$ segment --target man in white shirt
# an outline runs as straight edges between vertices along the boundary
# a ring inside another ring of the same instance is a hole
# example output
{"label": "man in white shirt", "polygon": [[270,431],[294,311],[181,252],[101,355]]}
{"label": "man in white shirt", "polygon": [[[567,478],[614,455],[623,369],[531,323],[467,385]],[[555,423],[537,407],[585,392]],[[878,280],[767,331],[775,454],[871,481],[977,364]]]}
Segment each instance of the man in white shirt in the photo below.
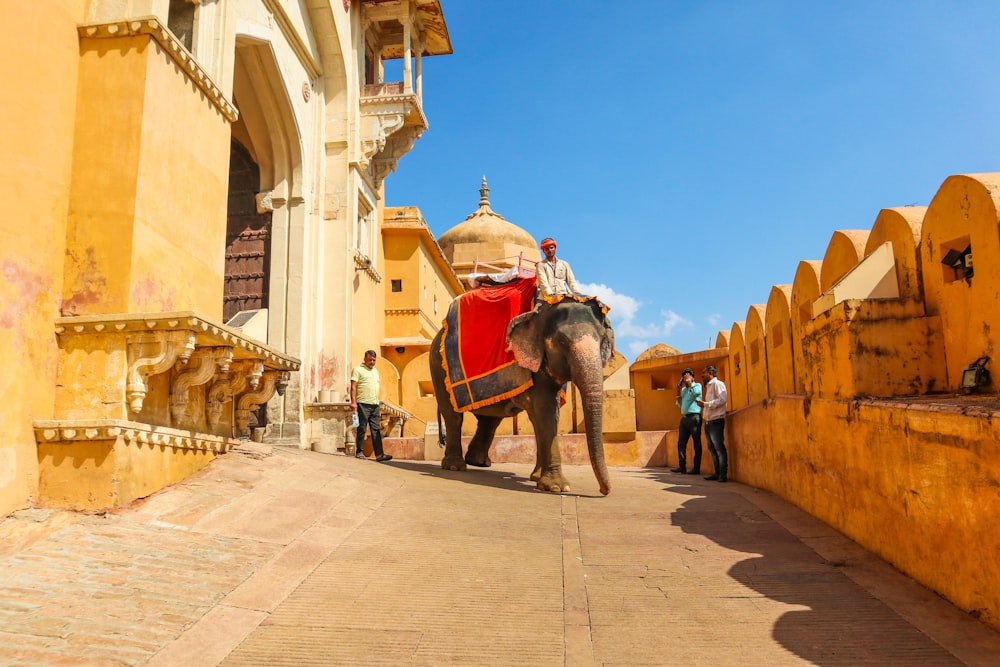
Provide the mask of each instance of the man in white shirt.
{"label": "man in white shirt", "polygon": [[539,299],[564,294],[573,294],[580,293],[579,287],[575,280],[572,270],[568,262],[556,258],[556,242],[551,238],[544,238],[540,245],[545,257],[536,264],[536,283]]}
{"label": "man in white shirt", "polygon": [[728,464],[727,452],[724,441],[725,416],[727,409],[727,392],[725,384],[717,378],[717,370],[715,366],[709,364],[702,372],[702,377],[705,384],[704,399],[696,401],[703,409],[704,431],[708,448],[714,464],[714,473],[704,479],[714,481],[727,482]]}

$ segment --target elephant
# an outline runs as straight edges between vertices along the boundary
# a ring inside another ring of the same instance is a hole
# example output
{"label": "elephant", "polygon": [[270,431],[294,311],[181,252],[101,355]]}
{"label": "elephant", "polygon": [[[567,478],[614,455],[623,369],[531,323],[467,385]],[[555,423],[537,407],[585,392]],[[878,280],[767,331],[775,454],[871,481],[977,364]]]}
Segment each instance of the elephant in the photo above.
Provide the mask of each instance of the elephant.
{"label": "elephant", "polygon": [[603,399],[603,369],[614,354],[614,333],[606,314],[606,308],[596,299],[567,298],[555,303],[542,302],[531,311],[515,316],[507,326],[506,342],[517,363],[531,373],[532,385],[521,393],[496,403],[471,410],[477,419],[477,428],[463,460],[462,453],[462,425],[464,414],[452,405],[447,388],[442,345],[445,329],[439,330],[430,348],[430,370],[438,408],[438,419],[444,421],[445,447],[442,468],[455,471],[466,470],[467,466],[490,467],[489,449],[502,419],[526,411],[532,424],[536,440],[536,465],[530,477],[541,491],[567,492],[572,489],[563,474],[557,432],[561,387],[571,380],[581,393],[589,458],[602,494],[610,493],[610,482],[604,454],[602,427]]}

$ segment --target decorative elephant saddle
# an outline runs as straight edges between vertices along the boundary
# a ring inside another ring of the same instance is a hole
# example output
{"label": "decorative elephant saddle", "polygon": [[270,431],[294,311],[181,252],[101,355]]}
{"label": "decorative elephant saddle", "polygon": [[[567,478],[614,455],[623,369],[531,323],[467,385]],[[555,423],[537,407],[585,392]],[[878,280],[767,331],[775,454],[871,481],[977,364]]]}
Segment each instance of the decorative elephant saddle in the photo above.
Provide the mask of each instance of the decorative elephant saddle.
{"label": "decorative elephant saddle", "polygon": [[516,363],[513,353],[506,351],[506,334],[508,323],[515,317],[532,309],[536,290],[535,278],[523,278],[512,282],[478,289],[462,294],[452,302],[443,323],[444,332],[441,354],[445,368],[445,380],[452,406],[459,412],[471,411],[516,396],[532,386],[532,372]]}

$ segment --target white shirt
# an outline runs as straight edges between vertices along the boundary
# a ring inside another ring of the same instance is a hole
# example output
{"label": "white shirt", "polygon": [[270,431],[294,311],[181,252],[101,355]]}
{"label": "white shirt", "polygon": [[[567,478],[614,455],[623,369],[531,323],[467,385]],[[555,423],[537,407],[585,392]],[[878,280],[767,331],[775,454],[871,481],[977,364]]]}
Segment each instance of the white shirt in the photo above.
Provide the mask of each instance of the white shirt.
{"label": "white shirt", "polygon": [[715,376],[714,378],[705,385],[705,393],[703,409],[703,420],[709,421],[725,417],[727,409],[727,392],[725,384]]}
{"label": "white shirt", "polygon": [[572,294],[580,292],[568,262],[557,258],[554,263],[544,259],[536,264],[536,283],[539,295],[543,298],[560,294]]}

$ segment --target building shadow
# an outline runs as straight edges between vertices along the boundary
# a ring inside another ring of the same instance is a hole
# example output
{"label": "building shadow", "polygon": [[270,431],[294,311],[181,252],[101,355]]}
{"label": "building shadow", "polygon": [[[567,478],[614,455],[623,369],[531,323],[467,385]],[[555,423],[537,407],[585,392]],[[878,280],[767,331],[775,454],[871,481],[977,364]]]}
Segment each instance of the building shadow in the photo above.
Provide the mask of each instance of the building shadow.
{"label": "building shadow", "polygon": [[[728,569],[727,575],[760,598],[758,605],[764,609],[771,600],[800,608],[783,612],[773,626],[772,637],[777,643],[809,663],[824,666],[889,665],[901,667],[963,665],[958,659],[848,577],[843,570],[845,563],[827,560],[744,496],[723,484],[647,469],[640,474],[663,484],[664,491],[690,496],[670,517],[671,524],[690,534],[701,536],[728,550],[745,553],[746,557]],[[725,620],[720,618],[719,635],[725,637]]]}

